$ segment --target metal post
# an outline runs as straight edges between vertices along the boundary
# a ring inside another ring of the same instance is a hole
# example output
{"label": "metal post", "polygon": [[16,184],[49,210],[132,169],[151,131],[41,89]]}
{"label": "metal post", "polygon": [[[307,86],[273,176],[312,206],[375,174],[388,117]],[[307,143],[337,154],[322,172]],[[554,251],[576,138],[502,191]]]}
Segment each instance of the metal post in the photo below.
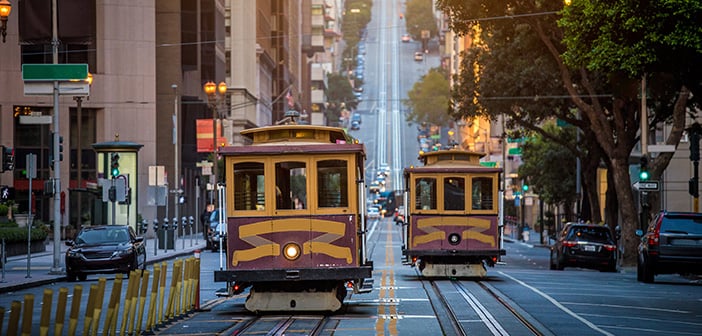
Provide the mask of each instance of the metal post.
{"label": "metal post", "polygon": [[[112,206],[112,225],[116,225],[116,196],[115,197],[115,198],[111,200]],[[115,180],[115,178],[114,176],[111,180],[111,189],[116,189]],[[114,194],[116,195],[116,190],[115,190]]]}
{"label": "metal post", "polygon": [[174,201],[174,214],[177,219],[179,215],[179,197],[180,183],[179,160],[179,121],[178,98],[178,94],[177,90],[178,86],[175,84],[171,84],[174,91],[174,104],[173,127],[173,133],[174,155],[174,190],[176,190],[176,195]]}
{"label": "metal post", "polygon": [[159,224],[158,219],[155,218],[153,221],[153,225],[155,238],[154,247],[154,256],[157,256],[157,247],[159,240],[158,236]]}
{"label": "metal post", "polygon": [[[53,164],[54,172],[53,194],[54,202],[53,228],[54,244],[52,269],[50,273],[57,274],[62,274],[63,270],[60,264],[61,257],[60,244],[60,220],[61,216],[60,207],[60,189],[61,191],[60,178],[61,174],[60,167],[59,138],[60,140],[59,113],[59,81],[53,81],[53,116],[52,120],[53,126],[53,148],[52,148],[54,160]],[[52,0],[52,48],[53,64],[58,64],[58,51],[59,47],[58,30],[57,0]]]}
{"label": "metal post", "polygon": [[2,238],[0,248],[0,263],[1,267],[0,268],[2,271],[2,276],[0,280],[0,283],[4,283],[6,282],[5,277],[5,263],[6,257],[5,244],[5,240],[6,239]]}
{"label": "metal post", "polygon": [[[78,188],[82,188],[82,144],[81,139],[82,135],[81,131],[82,127],[82,98],[84,97],[78,96],[73,97],[77,104],[77,110],[76,137],[77,141],[76,160],[76,169],[77,175],[76,180]],[[82,192],[76,193],[77,201],[77,205],[78,221],[76,229],[80,229],[82,226]]]}
{"label": "metal post", "polygon": [[187,219],[184,215],[181,219],[181,232],[182,248],[184,251],[185,247],[185,229],[187,225]]}
{"label": "metal post", "polygon": [[30,157],[35,154],[28,154],[26,160],[28,165],[27,169],[28,171],[29,185],[29,189],[28,191],[29,195],[28,202],[29,212],[27,226],[28,237],[27,238],[27,271],[26,278],[31,278],[31,230],[33,219],[32,195],[32,191],[33,171],[35,171],[35,167],[30,166],[35,164],[36,160]]}
{"label": "metal post", "polygon": [[178,225],[179,221],[177,217],[173,217],[172,219],[172,223],[171,223],[173,228],[172,233],[173,231],[173,240],[174,244],[173,249],[175,252],[177,240],[179,238]]}

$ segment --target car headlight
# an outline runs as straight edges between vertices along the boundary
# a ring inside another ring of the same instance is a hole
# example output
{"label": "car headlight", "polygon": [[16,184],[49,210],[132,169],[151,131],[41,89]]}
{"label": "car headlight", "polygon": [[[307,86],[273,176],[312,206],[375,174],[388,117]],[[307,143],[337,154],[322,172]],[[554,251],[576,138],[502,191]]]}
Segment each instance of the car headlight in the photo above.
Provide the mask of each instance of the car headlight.
{"label": "car headlight", "polygon": [[81,255],[80,250],[68,250],[67,255],[69,257],[79,257]]}
{"label": "car headlight", "polygon": [[128,249],[116,251],[113,253],[113,257],[121,257],[126,256],[132,253],[133,249],[131,248]]}
{"label": "car headlight", "polygon": [[300,255],[301,254],[301,250],[299,245],[295,243],[287,243],[283,248],[283,254],[285,258],[292,261],[292,260],[296,260]]}

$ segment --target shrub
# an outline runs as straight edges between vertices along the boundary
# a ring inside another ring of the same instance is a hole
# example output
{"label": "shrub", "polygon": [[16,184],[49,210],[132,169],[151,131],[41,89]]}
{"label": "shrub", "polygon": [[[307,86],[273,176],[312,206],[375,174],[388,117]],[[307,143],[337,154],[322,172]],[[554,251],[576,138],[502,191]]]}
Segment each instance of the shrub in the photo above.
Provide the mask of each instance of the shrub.
{"label": "shrub", "polygon": [[[22,228],[16,227],[12,228],[8,227],[0,227],[0,239],[5,239],[6,245],[7,243],[22,242],[27,242],[27,228]],[[31,241],[43,240],[47,238],[48,234],[43,228],[33,227],[31,231]]]}

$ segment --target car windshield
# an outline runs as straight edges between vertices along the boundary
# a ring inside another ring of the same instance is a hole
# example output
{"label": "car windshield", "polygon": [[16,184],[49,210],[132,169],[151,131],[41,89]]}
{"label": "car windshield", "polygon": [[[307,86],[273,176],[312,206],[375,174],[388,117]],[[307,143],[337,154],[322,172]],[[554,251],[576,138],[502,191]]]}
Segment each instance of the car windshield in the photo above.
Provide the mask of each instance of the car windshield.
{"label": "car windshield", "polygon": [[128,242],[130,241],[129,233],[123,228],[118,228],[114,229],[106,229],[86,230],[81,232],[76,238],[75,242],[78,244],[92,245],[99,244],[116,244]]}
{"label": "car windshield", "polygon": [[585,242],[608,243],[606,244],[612,243],[612,239],[610,233],[608,229],[603,227],[573,227],[568,235],[567,240],[572,241]]}

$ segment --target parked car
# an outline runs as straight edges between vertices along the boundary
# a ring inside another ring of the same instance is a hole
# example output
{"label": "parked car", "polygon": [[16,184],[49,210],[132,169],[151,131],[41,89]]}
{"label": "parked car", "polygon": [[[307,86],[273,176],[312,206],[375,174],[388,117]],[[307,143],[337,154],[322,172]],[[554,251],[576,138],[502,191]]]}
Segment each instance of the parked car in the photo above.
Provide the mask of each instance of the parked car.
{"label": "parked car", "polygon": [[423,61],[424,57],[424,54],[421,52],[415,52],[414,55],[414,60],[417,61]]}
{"label": "parked car", "polygon": [[355,120],[351,122],[351,126],[350,129],[353,130],[359,130],[360,128],[360,123],[357,121]]}
{"label": "parked car", "polygon": [[550,248],[550,269],[555,270],[562,270],[566,267],[578,267],[598,269],[602,271],[612,272],[616,271],[617,265],[617,249],[614,237],[609,227],[603,225],[576,223],[567,223],[564,228],[558,235],[555,242]]}
{"label": "parked car", "polygon": [[218,252],[220,249],[220,234],[221,236],[222,250],[225,251],[227,250],[227,229],[226,222],[224,222],[216,225],[211,232],[209,236],[209,244],[208,244],[211,248],[211,252]]}
{"label": "parked car", "polygon": [[404,43],[410,42],[411,38],[409,34],[406,33],[402,35],[401,41]]}
{"label": "parked car", "polygon": [[367,208],[367,218],[370,219],[378,219],[381,217],[379,208],[374,206]]}
{"label": "parked car", "polygon": [[650,223],[645,233],[639,229],[636,234],[642,238],[638,247],[637,280],[648,283],[653,283],[655,275],[662,274],[679,274],[684,275],[691,274],[702,275],[702,213],[686,212],[676,212],[660,211]]}
{"label": "parked car", "polygon": [[115,225],[95,226],[85,227],[76,235],[75,240],[69,240],[65,243],[68,247],[65,258],[67,281],[73,281],[77,278],[81,281],[85,281],[88,274],[117,273],[128,273],[133,270],[145,268],[146,258],[146,251],[143,237],[138,237],[131,226]]}
{"label": "parked car", "polygon": [[352,115],[352,119],[350,120],[355,121],[356,121],[360,124],[362,121],[362,119],[360,113],[357,112]]}

